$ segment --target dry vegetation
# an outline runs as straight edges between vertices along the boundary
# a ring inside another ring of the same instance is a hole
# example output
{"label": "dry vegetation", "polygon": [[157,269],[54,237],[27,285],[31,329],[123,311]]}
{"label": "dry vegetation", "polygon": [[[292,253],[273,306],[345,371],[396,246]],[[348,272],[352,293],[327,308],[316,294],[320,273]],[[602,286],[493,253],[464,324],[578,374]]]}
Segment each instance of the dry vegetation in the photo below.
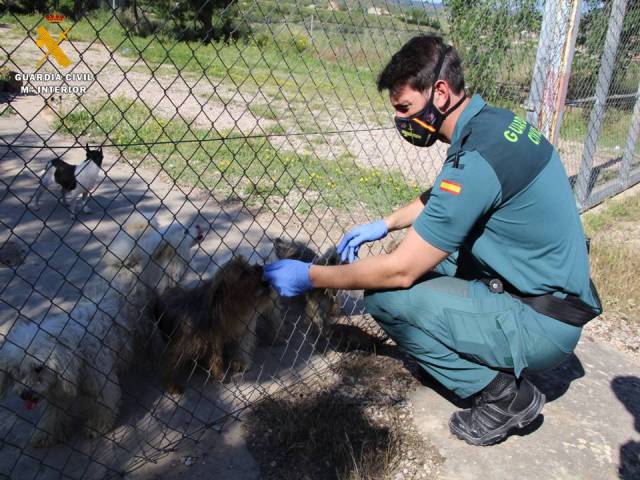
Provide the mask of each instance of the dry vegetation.
{"label": "dry vegetation", "polygon": [[317,479],[322,480],[409,479],[434,478],[444,458],[419,435],[412,423],[411,406],[406,395],[419,384],[399,359],[366,353],[346,354],[340,362],[333,366],[317,384],[296,386],[287,390],[280,395],[266,400],[256,407],[248,422],[250,449],[260,465],[263,478],[283,480]]}
{"label": "dry vegetation", "polygon": [[591,239],[591,261],[592,275],[597,286],[604,306],[604,312],[602,316],[590,323],[586,329],[586,334],[607,340],[619,348],[635,354],[640,354],[640,282],[639,278],[640,266],[640,192],[636,191],[619,198],[610,200],[594,211],[586,213],[583,218],[586,233]]}

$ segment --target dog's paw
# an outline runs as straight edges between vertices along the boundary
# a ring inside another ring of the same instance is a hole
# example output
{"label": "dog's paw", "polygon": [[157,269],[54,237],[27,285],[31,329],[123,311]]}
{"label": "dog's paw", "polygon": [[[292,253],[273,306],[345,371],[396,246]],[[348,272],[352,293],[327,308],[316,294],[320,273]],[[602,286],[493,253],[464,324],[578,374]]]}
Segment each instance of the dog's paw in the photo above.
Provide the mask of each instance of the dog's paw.
{"label": "dog's paw", "polygon": [[91,439],[94,439],[100,436],[103,436],[113,430],[115,422],[115,414],[112,412],[105,409],[104,411],[94,414],[86,423],[83,430],[85,436]]}
{"label": "dog's paw", "polygon": [[86,426],[83,429],[83,433],[87,438],[92,439],[92,440],[97,438],[101,433],[93,427],[88,425],[84,425]]}
{"label": "dog's paw", "polygon": [[225,378],[225,372],[223,360],[221,356],[215,355],[211,360],[209,367],[209,371],[211,376],[216,380],[220,382]]}
{"label": "dog's paw", "polygon": [[185,390],[185,386],[177,382],[176,382],[169,380],[165,380],[164,384],[164,388],[166,392],[172,395],[179,395],[183,394]]}
{"label": "dog's paw", "polygon": [[83,427],[83,432],[86,437],[90,439],[95,439],[106,434],[110,431],[112,427],[112,423],[107,424],[106,422],[89,422]]}
{"label": "dog's paw", "polygon": [[56,437],[42,430],[38,430],[32,434],[30,441],[31,445],[36,448],[45,448],[50,447],[58,443]]}
{"label": "dog's paw", "polygon": [[173,395],[181,395],[184,393],[185,389],[183,385],[178,385],[174,384],[174,385],[167,386],[166,391],[167,389],[167,392]]}
{"label": "dog's paw", "polygon": [[230,362],[229,367],[230,371],[234,373],[238,373],[246,371],[250,367],[245,362],[240,359],[234,359]]}

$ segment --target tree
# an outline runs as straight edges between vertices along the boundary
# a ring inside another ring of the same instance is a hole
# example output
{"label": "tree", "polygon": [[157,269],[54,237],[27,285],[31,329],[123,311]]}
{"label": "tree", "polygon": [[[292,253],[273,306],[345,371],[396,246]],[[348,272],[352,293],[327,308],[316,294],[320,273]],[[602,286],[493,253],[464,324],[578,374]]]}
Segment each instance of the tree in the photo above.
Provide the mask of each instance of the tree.
{"label": "tree", "polygon": [[237,39],[242,34],[246,33],[246,28],[237,21],[240,17],[237,5],[237,0],[184,0],[180,2],[173,0],[161,0],[156,4],[161,18],[171,18],[175,23],[176,35],[183,40],[198,40],[204,43],[212,41]]}
{"label": "tree", "polygon": [[537,0],[514,0],[507,2],[503,0],[448,0],[446,4],[448,8],[452,42],[462,57],[465,70],[466,83],[475,91],[489,98],[494,98],[498,95],[499,82],[502,72],[513,66],[514,58],[510,51],[516,38],[522,30],[539,29],[539,13],[536,9]]}

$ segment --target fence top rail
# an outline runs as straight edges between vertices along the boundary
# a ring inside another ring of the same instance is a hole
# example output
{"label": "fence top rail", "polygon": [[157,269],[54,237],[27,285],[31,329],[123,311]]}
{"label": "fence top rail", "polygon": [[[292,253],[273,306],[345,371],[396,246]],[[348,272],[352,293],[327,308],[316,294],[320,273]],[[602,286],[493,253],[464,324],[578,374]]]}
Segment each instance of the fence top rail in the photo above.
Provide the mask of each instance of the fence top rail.
{"label": "fence top rail", "polygon": [[[588,97],[577,99],[568,99],[565,101],[565,105],[570,106],[580,105],[585,104],[589,104],[595,102],[596,98],[595,96],[590,96],[592,97]],[[615,100],[634,98],[638,97],[638,93],[630,93],[628,94],[621,94],[613,95],[606,97],[606,101]]]}

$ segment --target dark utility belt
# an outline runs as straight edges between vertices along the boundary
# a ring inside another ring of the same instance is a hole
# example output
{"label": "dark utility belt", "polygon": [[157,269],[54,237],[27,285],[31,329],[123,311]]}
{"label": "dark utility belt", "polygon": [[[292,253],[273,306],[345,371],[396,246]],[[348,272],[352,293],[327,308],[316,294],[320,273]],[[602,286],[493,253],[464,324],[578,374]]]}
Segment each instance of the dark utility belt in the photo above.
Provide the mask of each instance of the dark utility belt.
{"label": "dark utility belt", "polygon": [[590,284],[593,293],[599,307],[595,310],[576,296],[572,295],[568,295],[564,298],[556,297],[552,293],[536,296],[532,296],[524,295],[509,285],[506,285],[502,280],[495,278],[484,278],[480,280],[487,285],[492,292],[497,293],[507,292],[512,296],[517,298],[537,312],[544,315],[574,326],[581,327],[597,316],[602,312],[601,303],[596,289],[592,281]]}

